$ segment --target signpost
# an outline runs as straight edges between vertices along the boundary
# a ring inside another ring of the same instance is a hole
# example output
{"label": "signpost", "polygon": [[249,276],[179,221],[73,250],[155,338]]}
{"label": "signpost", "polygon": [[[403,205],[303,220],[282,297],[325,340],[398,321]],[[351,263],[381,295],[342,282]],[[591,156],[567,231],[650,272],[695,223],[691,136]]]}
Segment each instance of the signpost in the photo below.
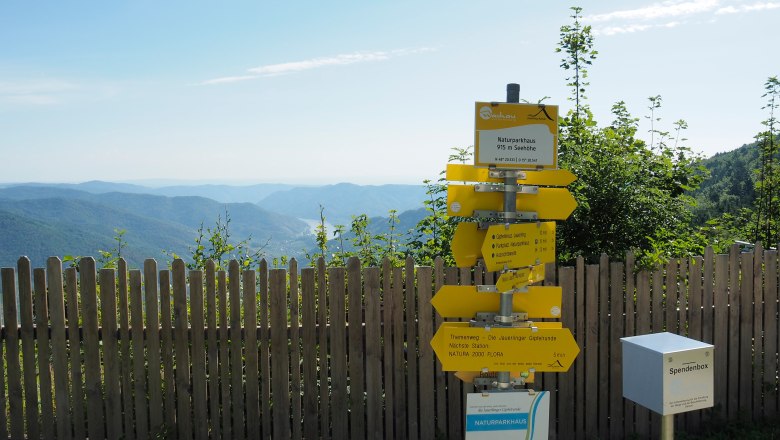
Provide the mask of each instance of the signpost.
{"label": "signpost", "polygon": [[477,102],[475,122],[475,166],[497,166],[511,168],[557,168],[557,129],[558,107],[538,104],[501,103]]}
{"label": "signpost", "polygon": [[476,264],[477,259],[483,258],[488,271],[494,271],[503,269],[542,264],[555,261],[555,222],[550,222],[496,225],[490,226],[486,229],[479,230],[477,223],[464,222],[457,225],[452,244],[452,250],[456,263],[460,267],[468,267]]}
{"label": "signpost", "polygon": [[458,377],[488,388],[482,393],[469,394],[468,401],[466,438],[471,440],[514,437],[532,439],[547,438],[549,393],[515,388],[531,382],[535,372],[566,372],[580,351],[569,329],[562,328],[561,322],[537,322],[530,319],[561,318],[562,291],[561,287],[533,285],[545,279],[544,265],[555,261],[555,220],[566,220],[578,204],[566,187],[577,178],[569,171],[557,169],[558,107],[539,104],[519,104],[519,86],[511,83],[507,88],[507,103],[477,102],[475,106],[475,165],[451,164],[447,166],[446,179],[464,183],[447,185],[447,215],[461,217],[473,217],[472,221],[458,224],[452,240],[452,252],[458,267],[472,267],[480,260],[488,271],[501,271],[496,285],[442,286],[430,302],[444,318],[470,318],[470,322],[444,322],[430,341],[444,371],[457,371]]}
{"label": "signpost", "polygon": [[[566,372],[580,351],[569,329],[540,327],[532,328],[499,327],[483,328],[470,326],[468,322],[444,322],[432,339],[431,344],[442,365],[442,371],[480,371],[484,369],[492,371],[527,371],[531,369],[536,372]],[[536,324],[553,325],[560,327],[560,323],[548,322]]]}
{"label": "signpost", "polygon": [[[551,188],[530,186],[532,187],[520,187],[516,197],[516,204],[517,218],[524,220],[537,220],[541,219],[556,220],[564,220],[573,212],[577,205],[576,200],[566,188]],[[500,192],[478,192],[474,185],[448,185],[447,196],[447,203],[448,215],[466,217],[473,216],[486,218],[490,217],[499,218],[493,212],[503,211],[504,194]]]}
{"label": "signpost", "polygon": [[[479,292],[477,286],[457,286],[445,285],[432,298],[431,303],[437,312],[444,318],[470,318],[481,312],[494,311],[499,310],[500,292]],[[529,318],[560,318],[562,295],[562,288],[557,286],[528,286],[526,293],[513,295],[513,312],[527,313]]]}

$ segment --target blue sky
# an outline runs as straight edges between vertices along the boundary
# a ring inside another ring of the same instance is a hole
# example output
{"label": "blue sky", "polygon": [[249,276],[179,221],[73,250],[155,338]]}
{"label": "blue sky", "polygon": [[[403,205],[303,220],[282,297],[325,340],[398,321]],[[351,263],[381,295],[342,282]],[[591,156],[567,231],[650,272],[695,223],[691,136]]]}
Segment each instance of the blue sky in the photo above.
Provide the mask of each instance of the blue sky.
{"label": "blue sky", "polygon": [[[506,83],[521,83],[521,98],[534,102],[545,95],[565,113],[571,106],[557,48],[560,25],[570,24],[570,3],[516,1],[338,1],[254,2],[155,1],[71,2],[6,0],[0,3],[0,152],[2,159],[1,182],[45,181],[49,182],[177,180],[235,183],[266,182],[317,183],[415,183],[438,176],[452,148],[473,144],[474,101],[504,101]],[[634,116],[642,118],[641,132],[647,132],[648,96],[662,95],[661,128],[671,130],[674,120],[687,120],[686,145],[707,156],[751,142],[766,117],[761,96],[766,78],[780,74],[776,26],[780,18],[780,1],[699,0],[661,1],[580,1],[586,24],[592,24],[599,56],[590,70],[589,102],[599,122],[609,123],[612,103],[623,99]]]}

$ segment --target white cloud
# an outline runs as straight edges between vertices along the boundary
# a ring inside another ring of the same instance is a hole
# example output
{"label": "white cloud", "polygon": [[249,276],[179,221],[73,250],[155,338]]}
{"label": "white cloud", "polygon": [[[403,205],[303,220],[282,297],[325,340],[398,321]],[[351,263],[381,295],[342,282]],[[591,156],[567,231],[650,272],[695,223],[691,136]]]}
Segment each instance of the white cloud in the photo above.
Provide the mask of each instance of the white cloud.
{"label": "white cloud", "polygon": [[42,106],[58,104],[64,95],[78,90],[80,87],[70,82],[54,79],[49,79],[45,80],[0,81],[0,102],[4,102],[13,104]]}
{"label": "white cloud", "polygon": [[583,18],[584,21],[593,23],[620,20],[652,20],[662,18],[686,16],[715,10],[719,5],[719,0],[695,0],[684,2],[666,2],[653,4],[649,6],[636,9],[617,11],[601,14],[590,15]]}
{"label": "white cloud", "polygon": [[780,8],[780,3],[774,2],[766,2],[764,3],[756,3],[749,5],[729,6],[718,9],[715,13],[718,15],[740,13],[760,11],[776,9]]}
{"label": "white cloud", "polygon": [[684,23],[677,21],[667,22],[669,23],[655,24],[632,24],[621,26],[612,26],[594,29],[594,35],[603,35],[608,36],[639,32],[649,30],[655,28],[673,28],[681,25]]}
{"label": "white cloud", "polygon": [[346,54],[342,54],[331,57],[319,57],[306,60],[266,65],[248,69],[249,75],[228,76],[207,80],[200,83],[202,85],[206,85],[235,82],[249,80],[263,77],[284,75],[331,66],[341,66],[359,63],[382,61],[401,56],[416,54],[435,51],[435,49],[422,47],[424,48],[406,49],[400,49],[389,51],[357,52]]}

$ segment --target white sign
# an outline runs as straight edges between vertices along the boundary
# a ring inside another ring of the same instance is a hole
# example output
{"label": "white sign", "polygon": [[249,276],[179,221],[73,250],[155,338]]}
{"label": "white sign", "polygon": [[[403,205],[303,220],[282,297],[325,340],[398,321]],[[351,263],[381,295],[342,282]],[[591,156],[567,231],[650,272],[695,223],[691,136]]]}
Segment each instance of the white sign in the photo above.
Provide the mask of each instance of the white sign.
{"label": "white sign", "polygon": [[466,422],[465,440],[501,440],[511,438],[521,438],[531,440],[549,439],[549,392],[543,391],[533,393],[526,390],[521,391],[482,393],[470,393],[467,397]]}

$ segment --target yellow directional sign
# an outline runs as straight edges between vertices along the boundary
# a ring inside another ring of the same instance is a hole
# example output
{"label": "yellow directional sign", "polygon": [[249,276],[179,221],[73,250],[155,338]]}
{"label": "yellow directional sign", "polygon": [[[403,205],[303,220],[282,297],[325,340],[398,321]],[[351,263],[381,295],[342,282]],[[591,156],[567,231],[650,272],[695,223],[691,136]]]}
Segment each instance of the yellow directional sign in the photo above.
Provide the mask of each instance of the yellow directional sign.
{"label": "yellow directional sign", "polygon": [[[481,372],[471,371],[457,371],[454,375],[459,379],[465,383],[473,383],[475,378],[482,376],[483,377]],[[527,384],[533,383],[535,378],[534,373],[526,373],[528,374],[524,381]],[[510,372],[510,378],[514,380],[520,378],[522,373],[520,372]],[[495,377],[495,372],[491,374]]]}
{"label": "yellow directional sign", "polygon": [[[517,193],[516,204],[517,211],[535,212],[538,219],[565,220],[573,212],[577,205],[575,199],[566,188],[547,188],[541,187],[536,194]],[[448,185],[447,196],[447,203],[448,215],[469,217],[474,215],[474,210],[503,211],[503,193],[497,192],[476,192],[473,185]]]}
{"label": "yellow directional sign", "polygon": [[537,372],[563,372],[569,369],[580,350],[569,329],[541,327],[533,328],[470,327],[468,322],[448,322],[442,324],[431,341],[431,345],[441,362],[443,371],[481,371],[485,369],[492,371],[527,371],[532,368]]}
{"label": "yellow directional sign", "polygon": [[526,267],[511,270],[501,274],[498,280],[495,284],[498,292],[506,292],[515,289],[520,289],[534,283],[543,281],[545,277],[545,267],[544,263],[539,265]]}
{"label": "yellow directional sign", "polygon": [[487,234],[481,249],[487,271],[494,271],[506,268],[513,268],[555,262],[555,222],[539,222],[537,223],[529,223],[502,225],[493,225],[488,228]]}
{"label": "yellow directional sign", "polygon": [[[494,292],[479,292],[475,286],[462,286],[446,285],[441,287],[431,300],[431,304],[440,315],[445,318],[472,318],[477,312],[485,312],[498,311],[500,304],[500,293]],[[530,318],[560,318],[561,312],[562,288],[557,286],[529,286],[527,292],[513,294],[513,312],[527,312]]]}
{"label": "yellow directional sign", "polygon": [[458,267],[471,267],[477,264],[477,258],[481,258],[481,248],[487,234],[487,229],[479,229],[477,223],[473,222],[460,222],[456,227],[451,243],[451,248],[453,256]]}
{"label": "yellow directional sign", "polygon": [[[576,180],[576,176],[569,171],[564,169],[549,169],[551,170],[531,171],[533,170],[522,171],[523,176],[517,178],[518,184],[525,185],[558,186],[566,186]],[[452,163],[447,165],[446,172],[446,180],[453,181],[494,183],[504,183],[503,179],[499,177],[490,177],[488,167],[478,167],[466,164],[456,164]]]}
{"label": "yellow directional sign", "polygon": [[487,270],[492,271],[546,263],[555,261],[555,222],[549,222],[529,223],[491,226],[487,229],[479,229],[477,223],[469,222],[462,222],[457,225],[451,245],[452,252],[457,266],[462,267],[474,266],[479,258],[484,258]]}
{"label": "yellow directional sign", "polygon": [[474,157],[476,165],[494,165],[503,167],[528,168],[555,168],[557,164],[558,107],[553,105],[534,104],[476,102]]}

